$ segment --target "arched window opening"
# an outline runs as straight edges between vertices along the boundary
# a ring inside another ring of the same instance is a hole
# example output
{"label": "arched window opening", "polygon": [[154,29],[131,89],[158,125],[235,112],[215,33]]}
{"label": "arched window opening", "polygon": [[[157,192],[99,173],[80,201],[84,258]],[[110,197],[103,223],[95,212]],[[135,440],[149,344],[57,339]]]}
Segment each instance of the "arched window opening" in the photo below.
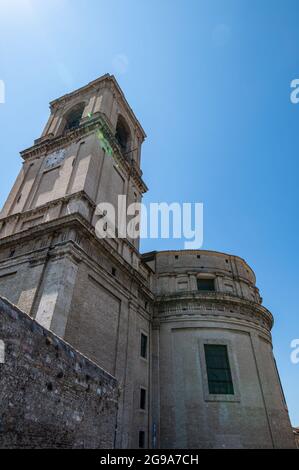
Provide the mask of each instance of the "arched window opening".
{"label": "arched window opening", "polygon": [[116,134],[115,136],[123,152],[128,152],[129,150],[131,135],[129,127],[126,122],[122,116],[119,116],[116,129]]}
{"label": "arched window opening", "polygon": [[85,103],[82,103],[77,105],[69,111],[65,118],[66,123],[65,125],[64,132],[69,132],[67,131],[73,130],[79,127],[85,107]]}

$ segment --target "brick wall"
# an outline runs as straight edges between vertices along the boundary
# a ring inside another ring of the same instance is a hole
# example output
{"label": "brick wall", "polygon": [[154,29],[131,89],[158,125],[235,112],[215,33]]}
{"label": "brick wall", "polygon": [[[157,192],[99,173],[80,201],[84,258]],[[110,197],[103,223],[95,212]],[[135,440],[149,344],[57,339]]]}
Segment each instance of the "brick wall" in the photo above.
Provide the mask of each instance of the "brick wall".
{"label": "brick wall", "polygon": [[4,363],[0,365],[0,448],[102,448],[113,449],[117,408],[118,387],[115,379],[62,340],[41,326],[0,296],[0,341],[5,343],[5,352]]}

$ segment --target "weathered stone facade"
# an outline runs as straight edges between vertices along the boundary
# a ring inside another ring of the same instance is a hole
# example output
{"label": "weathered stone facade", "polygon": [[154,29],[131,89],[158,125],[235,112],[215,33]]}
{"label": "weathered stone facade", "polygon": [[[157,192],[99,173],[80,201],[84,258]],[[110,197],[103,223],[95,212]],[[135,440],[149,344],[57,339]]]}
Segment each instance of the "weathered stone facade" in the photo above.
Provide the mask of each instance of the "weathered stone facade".
{"label": "weathered stone facade", "polygon": [[80,448],[111,449],[114,445],[117,412],[118,386],[115,379],[58,337],[41,326],[34,320],[5,300],[0,297],[0,333],[5,346],[4,364],[0,364],[0,448]]}
{"label": "weathered stone facade", "polygon": [[[241,258],[220,253],[204,251],[169,251],[144,256],[144,260],[151,264],[155,272],[154,288],[156,305],[152,331],[153,339],[153,354],[156,359],[153,365],[153,416],[159,427],[160,443],[163,448],[282,448],[294,446],[287,409],[273,354],[270,331],[273,324],[273,318],[270,312],[261,305],[262,300],[255,284],[255,276],[250,267]],[[210,394],[209,389],[204,345],[222,345],[227,347],[234,389],[234,395]],[[198,280],[210,280],[214,285],[212,291],[200,290]]]}
{"label": "weathered stone facade", "polygon": [[[294,444],[292,432],[272,354],[270,333],[273,317],[262,305],[253,273],[244,261],[237,257],[205,251],[156,253],[140,256],[138,240],[118,237],[114,239],[97,238],[95,227],[104,215],[96,210],[99,202],[109,202],[117,206],[117,195],[126,195],[128,204],[140,201],[146,189],[140,168],[141,148],[145,134],[114,78],[108,75],[51,103],[51,115],[41,138],[36,141],[33,147],[22,152],[23,167],[0,215],[0,295],[8,298],[45,328],[53,332],[116,377],[120,388],[115,446],[119,448],[154,447],[290,447]],[[234,397],[218,396],[212,399],[207,392],[203,346],[206,342],[224,344],[229,348],[236,393]],[[215,292],[204,294],[198,291],[197,282],[200,277],[215,279]]]}
{"label": "weathered stone facade", "polygon": [[[138,435],[132,434],[131,429],[141,425],[147,430],[149,425],[148,409],[140,414],[138,394],[141,385],[149,389],[150,368],[149,361],[142,361],[137,353],[140,330],[149,335],[153,296],[150,287],[151,270],[140,262],[139,240],[117,239],[100,239],[95,236],[95,224],[101,217],[96,211],[97,203],[104,201],[116,203],[118,194],[125,194],[129,203],[140,200],[146,188],[139,168],[141,145],[145,135],[113,77],[105,76],[86,87],[51,103],[51,115],[42,137],[36,141],[33,147],[21,153],[25,164],[1,213],[0,226],[0,294],[6,297],[45,327],[64,339],[116,377],[123,392],[119,404],[117,447],[138,446]],[[84,108],[80,126],[65,130],[66,121],[65,116],[82,103]],[[133,152],[124,151],[115,135],[120,116],[127,123],[125,129],[128,134],[127,145]],[[109,142],[114,157],[105,146],[105,142]],[[105,140],[101,139],[99,131]]]}

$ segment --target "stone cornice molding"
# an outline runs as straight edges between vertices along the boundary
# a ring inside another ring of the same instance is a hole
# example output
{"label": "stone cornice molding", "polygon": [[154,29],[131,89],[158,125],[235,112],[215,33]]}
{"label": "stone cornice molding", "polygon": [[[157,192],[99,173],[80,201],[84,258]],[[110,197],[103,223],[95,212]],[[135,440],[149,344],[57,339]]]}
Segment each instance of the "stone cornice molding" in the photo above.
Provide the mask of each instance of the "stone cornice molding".
{"label": "stone cornice molding", "polygon": [[[188,254],[193,255],[199,255],[208,256],[210,255],[230,260],[231,261],[237,261],[243,264],[244,268],[250,272],[254,280],[254,285],[256,282],[256,278],[255,274],[253,270],[244,259],[236,255],[228,254],[228,253],[210,250],[164,250],[162,251],[154,251],[149,253],[145,253],[141,256],[146,259],[149,257],[153,257],[153,258],[157,257],[161,255],[176,255],[180,256],[181,254],[184,255]],[[186,266],[184,271],[188,271],[188,267]],[[162,272],[156,274],[162,275]],[[174,274],[176,272],[170,271]],[[229,266],[233,267],[232,265]]]}
{"label": "stone cornice molding", "polygon": [[45,138],[37,140],[35,145],[21,152],[21,156],[24,161],[29,161],[34,158],[38,158],[66,147],[70,144],[99,130],[103,133],[104,137],[108,140],[115,155],[118,161],[127,173],[129,175],[133,178],[136,185],[139,189],[141,193],[146,193],[148,189],[142,178],[142,172],[135,161],[131,159],[129,159],[124,155],[106,118],[102,113],[97,113],[96,117],[92,119],[88,119],[83,122],[79,128],[70,131],[63,135],[46,139]]}
{"label": "stone cornice molding", "polygon": [[95,210],[96,206],[95,204],[86,193],[85,191],[81,191],[71,194],[52,200],[47,203],[36,208],[10,215],[6,217],[0,219],[1,222],[8,222],[12,220],[16,220],[16,219],[20,220],[24,219],[29,220],[35,216],[42,215],[49,209],[57,206],[62,204],[66,204],[70,202],[70,201],[83,199],[88,203],[91,209]]}
{"label": "stone cornice molding", "polygon": [[208,296],[205,294],[198,292],[191,295],[185,294],[166,297],[156,297],[156,305],[157,317],[160,318],[165,316],[182,315],[186,315],[187,311],[192,312],[200,310],[207,311],[206,315],[213,311],[218,312],[216,315],[221,315],[227,312],[230,317],[241,315],[242,317],[247,315],[249,319],[255,317],[257,321],[265,324],[270,332],[274,323],[273,315],[263,306],[255,302],[229,294],[218,292]]}
{"label": "stone cornice molding", "polygon": [[[79,219],[83,225],[89,232],[90,235],[98,240],[102,240],[95,236],[95,229],[79,212],[74,212],[74,213],[43,222],[37,225],[2,238],[0,238],[0,247],[7,244],[9,245],[23,238],[30,238],[41,230],[45,232],[52,227],[58,224],[60,231],[62,225],[67,221],[71,220],[74,215],[74,219]],[[3,219],[0,219],[1,222],[6,222],[12,219],[17,219],[21,220],[23,218],[30,221],[32,217],[46,212],[48,208],[57,205],[68,202],[74,199],[80,199],[85,198],[92,204],[92,208],[96,207],[83,190],[80,192],[52,201],[43,206],[40,206],[39,208],[22,213],[15,214]],[[129,249],[133,250],[139,258],[140,254],[133,244],[126,239],[122,239],[127,245]],[[142,263],[142,267],[148,271],[146,272],[151,272],[150,268],[146,264]],[[109,246],[113,251],[114,249],[110,245]]]}
{"label": "stone cornice molding", "polygon": [[[138,297],[134,295],[134,289],[127,290],[119,280],[113,277],[98,263],[86,253],[82,247],[78,245],[72,240],[58,243],[50,249],[47,255],[49,259],[53,261],[66,258],[75,263],[76,264],[84,263],[94,272],[96,276],[103,277],[107,283],[111,286],[111,289],[116,289],[133,304],[136,309],[139,309]],[[144,294],[153,302],[153,295],[149,290],[146,284],[142,283],[141,277],[137,277],[135,272],[131,273],[133,281],[140,286]],[[149,321],[151,318],[151,313],[144,311],[143,316]],[[123,269],[123,265],[118,267]],[[114,285],[117,284],[117,287]]]}
{"label": "stone cornice molding", "polygon": [[214,314],[201,313],[200,309],[191,315],[186,314],[184,315],[167,315],[161,318],[155,316],[152,323],[153,329],[159,330],[164,323],[170,325],[175,323],[177,325],[172,329],[205,328],[215,328],[215,324],[219,324],[219,328],[222,330],[227,329],[239,331],[254,330],[266,341],[272,346],[272,338],[271,333],[267,327],[261,322],[244,317],[231,315],[227,313],[218,314]]}
{"label": "stone cornice molding", "polygon": [[[30,241],[34,238],[41,236],[49,235],[53,233],[53,231],[58,232],[66,228],[74,228],[83,231],[85,237],[94,243],[94,242],[100,246],[103,253],[112,257],[114,263],[121,268],[127,271],[130,276],[133,277],[137,284],[141,286],[149,298],[153,298],[153,295],[148,286],[148,279],[146,279],[142,273],[142,270],[137,270],[132,266],[111,246],[107,240],[96,237],[94,228],[78,213],[74,213],[39,225],[6,237],[0,240],[0,247],[15,245]],[[2,260],[2,263],[7,262],[8,266],[12,264],[16,258],[20,259],[20,264],[23,264],[28,254],[23,254],[11,259],[12,258]],[[77,248],[86,254],[90,259],[90,256],[75,242],[71,240],[64,240],[66,241],[56,243],[52,248],[65,245],[70,242],[77,246]],[[142,268],[146,268],[148,267],[142,263]],[[138,255],[138,251],[135,248],[135,250]]]}
{"label": "stone cornice molding", "polygon": [[167,277],[177,278],[180,277],[197,276],[200,274],[212,274],[216,277],[220,277],[228,280],[240,282],[241,281],[255,290],[255,292],[259,294],[259,289],[251,281],[244,277],[240,274],[236,275],[223,269],[222,271],[220,268],[210,268],[206,268],[189,270],[188,271],[182,270],[182,272],[177,271],[177,272],[172,271],[160,273],[156,276],[160,278]]}

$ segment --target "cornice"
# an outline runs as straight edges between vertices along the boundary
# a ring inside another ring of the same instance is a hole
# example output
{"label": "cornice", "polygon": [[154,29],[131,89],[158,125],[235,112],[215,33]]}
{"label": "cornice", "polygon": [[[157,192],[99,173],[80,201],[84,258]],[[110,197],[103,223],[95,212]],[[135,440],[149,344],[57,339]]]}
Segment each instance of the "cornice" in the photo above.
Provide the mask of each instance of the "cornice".
{"label": "cornice", "polygon": [[[138,271],[132,266],[111,246],[107,240],[96,237],[94,227],[82,216],[78,213],[73,213],[48,222],[44,222],[39,225],[6,237],[0,240],[0,247],[18,245],[38,237],[52,234],[54,232],[59,232],[66,228],[75,228],[84,232],[84,236],[100,246],[103,253],[113,258],[113,262],[118,266],[127,271],[127,273],[135,279],[136,283],[142,286],[148,297],[153,299],[153,295],[148,286],[148,282],[146,278],[139,269]],[[8,267],[14,264],[14,260],[18,259],[20,264],[24,263],[24,259],[28,258],[28,254],[25,253],[14,258],[2,260],[1,264],[6,262]],[[51,249],[52,253],[55,247],[66,245],[68,243],[75,243],[78,249],[85,253],[81,247],[71,240],[64,240],[66,241],[56,243]],[[139,252],[135,249],[137,256]],[[143,263],[141,267],[146,268]]]}
{"label": "cornice", "polygon": [[[218,292],[206,294],[198,291],[194,292],[188,292],[161,297],[156,297],[156,311],[159,318],[166,316],[173,315],[186,314],[186,311],[191,311],[204,310],[208,313],[213,311],[222,312],[228,312],[230,316],[239,315],[237,314],[252,316],[256,317],[260,323],[261,320],[266,323],[270,332],[274,323],[274,318],[270,311],[263,306],[255,302],[227,293]],[[216,314],[220,315],[221,313]]]}
{"label": "cornice", "polygon": [[[67,257],[72,260],[77,264],[84,263],[96,273],[105,277],[106,281],[114,287],[116,283],[117,288],[128,300],[135,301],[135,305],[139,307],[139,305],[135,299],[133,299],[131,291],[126,291],[122,283],[117,279],[108,274],[108,272],[87,253],[82,247],[72,240],[66,240],[66,241],[57,243],[51,249],[48,256],[53,260],[59,259]],[[119,259],[114,258],[113,263],[116,264],[119,269],[124,269],[128,274],[128,269],[131,278],[139,285],[142,285],[142,288],[149,297],[153,300],[153,296],[142,277],[136,274],[136,270],[126,263],[123,258]]]}
{"label": "cornice", "polygon": [[[244,329],[255,330],[267,341],[272,345],[272,335],[266,323],[260,319],[252,317],[251,318],[240,315],[236,316],[228,312],[218,313],[204,312],[199,309],[193,312],[179,315],[170,314],[162,317],[154,316],[152,323],[153,329],[158,330],[162,327],[163,324],[168,324],[172,329],[205,328],[215,328],[215,325],[219,324],[219,328],[224,329],[232,329],[238,331],[244,331]],[[222,326],[226,323],[226,327]]]}
{"label": "cornice", "polygon": [[[157,258],[161,255],[173,255],[173,256],[177,255],[182,256],[190,254],[193,255],[198,255],[209,256],[209,255],[230,260],[235,260],[239,262],[243,265],[246,270],[249,270],[253,277],[255,284],[256,280],[256,276],[253,270],[245,260],[241,257],[236,255],[218,251],[210,250],[163,250],[161,251],[157,251],[141,254],[145,259],[148,257],[153,258]],[[176,272],[171,271],[173,275]],[[165,274],[161,273],[160,275]]]}
{"label": "cornice", "polygon": [[[240,281],[256,291],[259,295],[259,289],[247,278],[243,276],[239,273],[235,274],[231,271],[226,270],[222,268],[212,267],[197,268],[191,269],[190,267],[187,271],[182,265],[181,271],[178,269],[177,271],[171,270],[173,271],[165,271],[161,273],[157,273],[157,278],[169,277],[173,278],[191,276],[197,276],[202,273],[214,275],[219,278],[224,278],[228,280],[240,282]],[[197,290],[193,292],[198,292]]]}
{"label": "cornice", "polygon": [[36,216],[44,214],[48,209],[55,207],[62,204],[66,204],[72,200],[83,199],[87,201],[90,207],[94,210],[96,207],[95,203],[91,199],[86,193],[85,191],[81,191],[71,194],[52,200],[45,204],[35,208],[22,212],[15,213],[3,218],[0,218],[0,222],[7,222],[18,219],[18,220],[27,219],[32,220],[29,218]]}
{"label": "cornice", "polygon": [[63,148],[76,141],[91,134],[95,131],[101,131],[110,144],[116,158],[125,170],[133,179],[136,185],[142,193],[148,192],[148,189],[142,178],[142,172],[133,159],[129,159],[123,154],[119,145],[114,135],[104,114],[98,113],[96,117],[92,119],[88,119],[81,124],[79,128],[70,131],[60,136],[40,139],[37,141],[35,145],[25,150],[20,153],[24,161],[29,161],[35,158],[39,158],[51,152],[51,153]]}

